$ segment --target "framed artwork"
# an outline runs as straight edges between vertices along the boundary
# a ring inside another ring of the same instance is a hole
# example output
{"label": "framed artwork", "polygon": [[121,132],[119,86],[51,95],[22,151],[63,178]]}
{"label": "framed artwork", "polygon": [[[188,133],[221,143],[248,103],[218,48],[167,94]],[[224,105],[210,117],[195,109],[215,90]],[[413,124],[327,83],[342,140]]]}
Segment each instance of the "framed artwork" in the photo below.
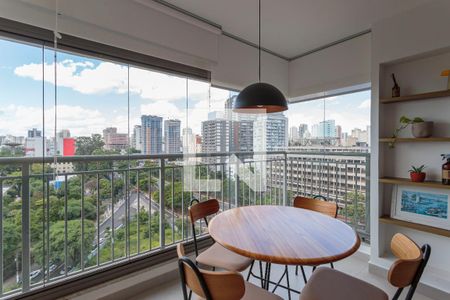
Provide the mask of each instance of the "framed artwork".
{"label": "framed artwork", "polygon": [[429,188],[418,188],[398,185],[393,188],[391,211],[391,217],[397,219],[444,229],[450,230],[449,208],[450,206],[450,190],[445,190]]}

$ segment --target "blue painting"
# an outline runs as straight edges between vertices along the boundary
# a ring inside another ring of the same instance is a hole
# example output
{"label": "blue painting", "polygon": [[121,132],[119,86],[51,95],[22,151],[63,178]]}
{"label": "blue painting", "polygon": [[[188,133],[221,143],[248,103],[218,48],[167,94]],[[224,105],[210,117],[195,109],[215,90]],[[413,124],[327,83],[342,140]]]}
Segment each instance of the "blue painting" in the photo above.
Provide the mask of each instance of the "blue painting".
{"label": "blue painting", "polygon": [[413,191],[403,190],[401,196],[401,211],[406,212],[442,219],[448,219],[448,201],[449,203],[448,195]]}

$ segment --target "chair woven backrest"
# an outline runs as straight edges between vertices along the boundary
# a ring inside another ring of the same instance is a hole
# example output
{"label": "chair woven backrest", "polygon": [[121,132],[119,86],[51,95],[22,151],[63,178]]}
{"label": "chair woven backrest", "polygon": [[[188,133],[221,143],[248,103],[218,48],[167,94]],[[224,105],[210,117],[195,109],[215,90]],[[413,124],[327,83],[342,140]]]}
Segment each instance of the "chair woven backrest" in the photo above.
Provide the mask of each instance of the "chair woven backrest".
{"label": "chair woven backrest", "polygon": [[336,202],[335,202],[316,199],[299,196],[298,196],[294,198],[294,207],[306,209],[322,213],[323,214],[327,215],[333,218],[337,218],[338,206]]}
{"label": "chair woven backrest", "polygon": [[219,201],[216,199],[209,199],[209,200],[202,202],[200,202],[189,207],[189,212],[190,222],[193,223],[200,219],[203,219],[218,212],[220,208]]}
{"label": "chair woven backrest", "polygon": [[181,243],[177,245],[177,249],[179,260],[179,267],[181,270],[183,286],[187,286],[194,293],[203,299],[212,300],[237,300],[242,298],[245,293],[245,286],[243,276],[236,272],[230,272],[226,271],[214,272],[200,269],[190,260],[185,255],[184,248]]}
{"label": "chair woven backrest", "polygon": [[391,265],[388,275],[388,280],[393,286],[401,288],[411,285],[422,262],[423,254],[422,250],[416,243],[406,236],[400,233],[394,235],[391,241],[391,249],[393,253],[398,259]]}

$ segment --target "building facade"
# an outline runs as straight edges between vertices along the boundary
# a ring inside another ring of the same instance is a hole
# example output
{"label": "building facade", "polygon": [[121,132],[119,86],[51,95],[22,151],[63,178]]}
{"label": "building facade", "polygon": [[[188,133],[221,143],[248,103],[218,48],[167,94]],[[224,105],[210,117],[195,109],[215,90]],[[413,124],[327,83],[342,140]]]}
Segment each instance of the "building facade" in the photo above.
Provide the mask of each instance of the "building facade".
{"label": "building facade", "polygon": [[141,130],[142,140],[142,153],[147,154],[158,154],[162,153],[162,147],[163,143],[162,138],[162,117],[151,115],[141,115],[141,126],[142,132]]}
{"label": "building facade", "polygon": [[321,122],[312,126],[312,137],[315,138],[335,138],[336,136],[336,129],[335,120],[324,120],[326,121],[321,121]]}
{"label": "building facade", "polygon": [[164,121],[164,142],[165,152],[169,154],[176,154],[181,153],[181,121],[177,119],[170,119]]}
{"label": "building facade", "polygon": [[140,125],[136,125],[133,127],[133,131],[131,139],[131,147],[136,150],[140,152],[142,152],[142,126]]}
{"label": "building facade", "polygon": [[224,152],[228,151],[229,147],[229,134],[227,121],[224,119],[216,119],[212,120],[202,121],[202,153],[211,153]]}
{"label": "building facade", "polygon": [[36,129],[37,128],[32,128],[34,129],[28,130],[27,138],[28,136],[28,138],[32,138],[41,137],[42,136],[42,132],[41,131]]}
{"label": "building facade", "polygon": [[290,130],[289,137],[290,141],[294,142],[299,140],[300,138],[299,132],[299,128],[294,126],[290,128]]}
{"label": "building facade", "polygon": [[105,150],[109,150],[118,151],[127,149],[128,147],[129,142],[128,138],[128,134],[124,133],[119,133],[117,132],[117,128],[113,127],[110,127],[103,130],[103,137],[105,145],[104,146]]}
{"label": "building facade", "polygon": [[308,129],[308,125],[306,124],[300,124],[298,130],[299,134],[299,138],[302,139],[307,138]]}
{"label": "building facade", "polygon": [[253,136],[254,138],[254,151],[260,152],[261,151],[270,151],[283,150],[287,148],[288,144],[288,118],[281,113],[271,113],[256,118],[254,124]]}

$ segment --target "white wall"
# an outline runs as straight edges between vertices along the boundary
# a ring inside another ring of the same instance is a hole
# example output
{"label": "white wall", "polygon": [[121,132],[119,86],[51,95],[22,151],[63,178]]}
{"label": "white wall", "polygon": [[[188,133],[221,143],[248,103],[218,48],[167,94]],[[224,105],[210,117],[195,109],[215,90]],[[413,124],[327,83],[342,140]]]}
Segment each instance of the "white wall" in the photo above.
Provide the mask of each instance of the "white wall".
{"label": "white wall", "polygon": [[[84,1],[60,0],[59,32],[68,34],[110,45],[185,64],[212,71],[213,84],[240,90],[257,79],[257,52],[255,48],[222,35],[220,30],[197,20],[175,12],[150,0],[106,0]],[[53,0],[34,1],[30,0],[0,0],[0,17],[6,18],[44,28],[53,30],[55,21]],[[264,53],[263,58],[263,64],[270,72],[263,73],[263,80],[273,84],[287,94],[288,62],[270,54]]]}
{"label": "white wall", "polygon": [[[221,86],[231,87],[235,89],[240,89],[258,80],[258,52],[256,48],[244,44],[226,36],[219,37],[218,62],[212,69],[212,83]],[[288,89],[288,61],[264,52],[263,51],[261,59],[262,81],[271,83],[278,87],[287,97]]]}
{"label": "white wall", "polygon": [[371,37],[370,33],[361,36],[297,59],[289,62],[289,94],[290,98],[318,93],[369,82],[370,78]]}
{"label": "white wall", "polygon": [[[450,289],[450,239],[432,234],[379,223],[378,219],[389,207],[389,188],[379,185],[378,180],[379,174],[405,177],[406,164],[424,162],[430,165],[430,175],[437,179],[440,163],[438,155],[441,151],[448,152],[448,144],[418,145],[396,145],[395,149],[388,149],[378,144],[380,130],[384,136],[389,133],[402,113],[424,117],[438,122],[438,133],[450,133],[449,119],[445,117],[449,112],[448,99],[436,100],[432,102],[411,102],[403,104],[393,104],[381,107],[379,103],[379,96],[387,96],[392,85],[386,77],[392,72],[396,72],[400,78],[403,94],[422,92],[445,88],[445,82],[435,73],[450,66],[449,54],[438,54],[450,48],[450,37],[448,29],[450,28],[450,0],[437,0],[372,25],[372,58],[371,69],[372,97],[371,134],[372,138],[371,187],[371,264],[378,266],[387,266],[386,261],[388,257],[389,241],[394,232],[404,232],[419,243],[429,243],[433,249],[431,259],[422,281],[429,286],[449,293]],[[440,299],[448,299],[448,294],[441,294]],[[431,58],[418,59],[425,55]]]}

